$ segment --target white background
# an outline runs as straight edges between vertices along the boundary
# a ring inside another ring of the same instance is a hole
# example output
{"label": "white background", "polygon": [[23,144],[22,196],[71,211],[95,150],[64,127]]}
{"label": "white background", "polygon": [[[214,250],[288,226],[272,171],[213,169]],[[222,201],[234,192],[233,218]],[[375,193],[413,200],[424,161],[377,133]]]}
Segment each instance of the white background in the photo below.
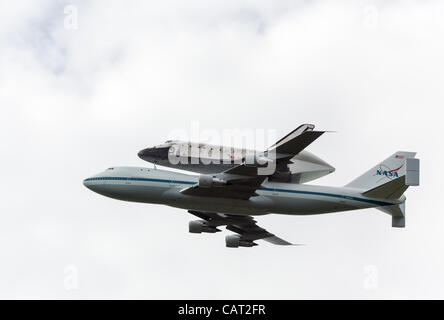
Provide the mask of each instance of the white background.
{"label": "white background", "polygon": [[[0,266],[0,298],[273,298],[444,298],[442,180],[443,141],[441,109],[444,101],[444,4],[439,1],[271,1],[71,1],[0,1],[0,135],[1,139]],[[138,150],[164,142],[172,129],[188,129],[196,120],[202,129],[275,129],[280,137],[303,123],[315,123],[318,130],[334,130],[338,133],[325,134],[308,148],[337,168],[336,172],[315,182],[327,185],[343,185],[397,150],[416,151],[421,161],[421,186],[407,190],[407,228],[392,230],[390,217],[374,209],[307,217],[270,215],[258,218],[260,224],[288,241],[307,244],[302,247],[278,247],[263,242],[256,248],[225,249],[224,233],[195,235],[187,233],[187,223],[192,217],[183,210],[156,205],[125,203],[99,196],[84,187],[81,180],[113,165],[151,166],[137,157]]]}

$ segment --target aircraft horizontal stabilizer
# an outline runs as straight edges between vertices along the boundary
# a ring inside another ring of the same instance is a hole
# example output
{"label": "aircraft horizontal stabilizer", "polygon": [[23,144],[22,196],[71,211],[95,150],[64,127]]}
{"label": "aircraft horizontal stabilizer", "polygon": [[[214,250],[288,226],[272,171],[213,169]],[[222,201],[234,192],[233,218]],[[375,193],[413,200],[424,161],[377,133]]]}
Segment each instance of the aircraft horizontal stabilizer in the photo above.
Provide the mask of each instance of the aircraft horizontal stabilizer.
{"label": "aircraft horizontal stabilizer", "polygon": [[397,199],[401,197],[403,193],[407,190],[408,187],[405,182],[406,179],[404,175],[398,178],[379,186],[369,190],[363,193],[366,197],[385,199]]}

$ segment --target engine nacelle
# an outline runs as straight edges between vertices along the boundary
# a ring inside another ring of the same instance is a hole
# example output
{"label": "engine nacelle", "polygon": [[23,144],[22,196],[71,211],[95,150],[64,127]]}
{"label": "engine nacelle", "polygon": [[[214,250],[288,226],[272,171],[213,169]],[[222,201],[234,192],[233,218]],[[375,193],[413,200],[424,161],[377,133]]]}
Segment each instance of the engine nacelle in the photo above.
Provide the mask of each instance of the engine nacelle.
{"label": "engine nacelle", "polygon": [[197,220],[193,221],[190,221],[189,224],[189,232],[192,233],[213,233],[221,231],[215,227],[211,226],[208,226],[207,222],[203,220]]}
{"label": "engine nacelle", "polygon": [[222,180],[223,179],[216,178],[210,175],[200,175],[199,177],[198,186],[202,188],[210,188],[214,186],[221,186],[226,185],[226,181]]}
{"label": "engine nacelle", "polygon": [[256,167],[259,166],[265,166],[269,164],[267,163],[273,162],[273,160],[266,157],[265,156],[254,153],[255,154],[251,153],[246,155],[244,161],[246,166]]}
{"label": "engine nacelle", "polygon": [[240,246],[243,247],[251,247],[257,245],[257,244],[251,241],[247,240],[242,240],[241,236],[237,235],[227,235],[225,239],[226,243],[226,247],[232,248],[236,248]]}

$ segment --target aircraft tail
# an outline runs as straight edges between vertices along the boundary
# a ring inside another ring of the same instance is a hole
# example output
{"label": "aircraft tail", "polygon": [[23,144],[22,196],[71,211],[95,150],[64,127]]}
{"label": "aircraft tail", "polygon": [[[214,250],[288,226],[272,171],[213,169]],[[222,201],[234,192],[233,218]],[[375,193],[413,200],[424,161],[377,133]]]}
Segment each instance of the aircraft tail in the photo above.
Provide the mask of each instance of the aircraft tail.
{"label": "aircraft tail", "polygon": [[[360,189],[365,191],[369,191],[392,182],[396,181],[404,176],[407,187],[409,185],[419,185],[419,159],[414,159],[416,152],[408,152],[398,151],[389,157],[349,183],[345,187]],[[400,180],[398,182],[388,185],[387,190],[383,189],[379,189],[379,194],[392,191],[397,186],[402,184]]]}
{"label": "aircraft tail", "polygon": [[395,153],[345,186],[362,190],[363,195],[370,198],[394,200],[400,199],[401,203],[389,206],[376,207],[378,209],[392,216],[392,227],[405,227],[405,198],[403,194],[409,186],[415,186],[419,185],[419,159],[414,158],[417,153],[411,152],[404,152],[400,151]]}

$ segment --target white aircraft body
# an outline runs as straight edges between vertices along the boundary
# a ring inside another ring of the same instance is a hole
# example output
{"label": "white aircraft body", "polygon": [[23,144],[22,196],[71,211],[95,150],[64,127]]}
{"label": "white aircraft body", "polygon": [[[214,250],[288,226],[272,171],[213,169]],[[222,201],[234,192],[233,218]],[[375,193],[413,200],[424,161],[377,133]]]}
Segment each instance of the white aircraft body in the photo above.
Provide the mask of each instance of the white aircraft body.
{"label": "white aircraft body", "polygon": [[256,245],[255,241],[262,239],[277,245],[292,245],[258,226],[252,216],[268,214],[307,215],[370,208],[376,208],[392,216],[392,227],[405,227],[405,198],[403,194],[410,185],[419,185],[419,160],[414,158],[415,152],[397,152],[345,186],[341,187],[318,186],[296,183],[272,181],[268,179],[273,173],[266,175],[257,174],[264,165],[259,163],[258,158],[269,156],[272,148],[276,154],[274,162],[285,161],[295,156],[293,151],[299,152],[323,133],[312,128],[280,141],[271,148],[253,159],[244,158],[241,163],[221,173],[193,175],[173,172],[164,170],[134,167],[114,167],[84,180],[84,186],[102,195],[119,200],[166,205],[184,209],[201,219],[189,222],[189,231],[193,233],[212,233],[220,231],[219,227],[224,226],[237,234],[226,236],[226,247],[251,247]]}

